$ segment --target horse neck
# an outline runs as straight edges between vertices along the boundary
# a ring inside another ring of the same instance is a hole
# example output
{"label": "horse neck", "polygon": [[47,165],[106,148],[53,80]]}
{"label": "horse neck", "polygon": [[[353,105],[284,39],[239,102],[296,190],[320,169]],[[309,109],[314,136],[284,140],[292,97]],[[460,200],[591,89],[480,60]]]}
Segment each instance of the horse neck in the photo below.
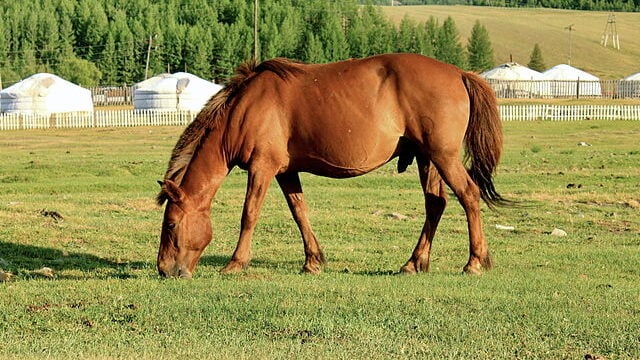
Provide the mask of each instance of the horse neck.
{"label": "horse neck", "polygon": [[182,180],[181,186],[187,195],[193,199],[203,207],[210,207],[211,202],[216,193],[230,169],[221,144],[222,135],[220,131],[212,131],[203,139],[201,144],[194,154]]}

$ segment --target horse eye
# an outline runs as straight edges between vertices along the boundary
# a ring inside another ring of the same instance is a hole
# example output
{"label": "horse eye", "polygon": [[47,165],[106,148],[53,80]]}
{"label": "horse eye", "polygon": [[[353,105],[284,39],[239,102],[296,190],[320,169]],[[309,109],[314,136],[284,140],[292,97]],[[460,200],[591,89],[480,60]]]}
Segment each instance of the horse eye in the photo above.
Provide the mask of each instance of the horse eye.
{"label": "horse eye", "polygon": [[176,227],[176,223],[168,223],[167,226],[168,229],[172,230]]}

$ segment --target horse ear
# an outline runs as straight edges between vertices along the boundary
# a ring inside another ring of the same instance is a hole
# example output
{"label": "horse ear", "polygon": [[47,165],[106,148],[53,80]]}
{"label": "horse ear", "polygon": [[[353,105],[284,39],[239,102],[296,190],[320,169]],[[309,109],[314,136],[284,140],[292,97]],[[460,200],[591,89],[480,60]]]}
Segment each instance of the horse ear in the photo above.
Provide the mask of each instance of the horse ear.
{"label": "horse ear", "polygon": [[179,203],[184,202],[186,196],[182,189],[174,182],[170,180],[166,180],[164,181],[159,181],[163,191],[168,197],[172,202]]}

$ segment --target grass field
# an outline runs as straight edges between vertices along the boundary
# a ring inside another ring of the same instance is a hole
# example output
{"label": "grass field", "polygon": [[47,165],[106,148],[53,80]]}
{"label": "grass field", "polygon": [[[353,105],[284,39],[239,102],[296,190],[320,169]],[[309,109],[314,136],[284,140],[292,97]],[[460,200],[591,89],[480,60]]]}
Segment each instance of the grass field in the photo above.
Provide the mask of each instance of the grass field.
{"label": "grass field", "polygon": [[574,24],[571,34],[571,65],[592,73],[604,79],[619,79],[640,71],[640,13],[615,13],[621,49],[605,48],[599,44],[610,13],[602,12],[531,8],[501,8],[469,6],[387,6],[382,9],[391,19],[398,22],[406,15],[417,21],[426,21],[431,15],[438,19],[441,25],[448,15],[453,18],[459,31],[462,44],[466,46],[467,39],[476,20],[480,21],[488,30],[494,51],[495,58],[497,65],[512,60],[525,65],[529,62],[531,52],[535,43],[539,44],[547,67],[569,62],[569,31],[564,29],[569,25]]}
{"label": "grass field", "polygon": [[[460,358],[495,359],[582,359],[586,354],[612,359],[640,359],[640,180],[639,122],[505,122],[506,145],[496,184],[505,197],[521,201],[521,206],[493,212],[484,207],[484,222],[496,267],[482,276],[464,276],[460,274],[467,257],[466,223],[460,206],[452,199],[434,242],[432,272],[415,276],[393,276],[410,255],[423,222],[423,205],[415,168],[396,175],[393,164],[357,179],[333,180],[306,175],[302,178],[311,210],[311,219],[329,262],[323,274],[316,276],[298,274],[303,262],[302,245],[283,198],[275,185],[270,189],[254,241],[254,260],[249,271],[225,277],[218,273],[235,247],[246,178],[242,171],[233,171],[216,197],[212,213],[214,237],[192,281],[160,280],[154,269],[162,211],[153,200],[171,150],[182,129],[175,127],[0,132],[0,268],[14,276],[0,285],[0,358],[31,359],[53,358],[196,359],[320,359]],[[567,232],[563,238],[550,235],[556,227]],[[403,221],[388,216],[393,211],[409,217]],[[514,226],[514,231],[499,230],[495,225]]]}

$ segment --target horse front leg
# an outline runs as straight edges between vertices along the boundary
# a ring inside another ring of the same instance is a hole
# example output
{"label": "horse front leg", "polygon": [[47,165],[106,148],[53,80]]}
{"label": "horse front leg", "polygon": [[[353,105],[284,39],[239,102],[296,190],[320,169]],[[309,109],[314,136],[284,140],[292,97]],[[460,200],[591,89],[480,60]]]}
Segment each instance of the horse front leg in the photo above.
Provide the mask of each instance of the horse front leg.
{"label": "horse front leg", "polygon": [[321,272],[321,268],[326,262],[316,237],[312,229],[307,215],[308,211],[306,204],[303,197],[303,192],[298,173],[286,173],[275,176],[282,190],[293,217],[298,227],[302,237],[304,247],[305,261],[302,271],[308,273],[316,274]]}
{"label": "horse front leg", "polygon": [[248,176],[247,189],[243,210],[241,222],[241,228],[238,243],[230,261],[221,271],[221,273],[232,273],[241,271],[248,267],[251,257],[251,245],[253,233],[270,183],[274,175],[263,171],[250,171]]}
{"label": "horse front leg", "polygon": [[430,265],[430,255],[432,242],[439,222],[446,206],[447,198],[444,183],[437,170],[434,166],[431,166],[429,161],[418,158],[418,164],[421,183],[425,199],[425,222],[417,244],[410,259],[401,267],[400,272],[408,274],[414,274],[418,272],[428,272]]}

